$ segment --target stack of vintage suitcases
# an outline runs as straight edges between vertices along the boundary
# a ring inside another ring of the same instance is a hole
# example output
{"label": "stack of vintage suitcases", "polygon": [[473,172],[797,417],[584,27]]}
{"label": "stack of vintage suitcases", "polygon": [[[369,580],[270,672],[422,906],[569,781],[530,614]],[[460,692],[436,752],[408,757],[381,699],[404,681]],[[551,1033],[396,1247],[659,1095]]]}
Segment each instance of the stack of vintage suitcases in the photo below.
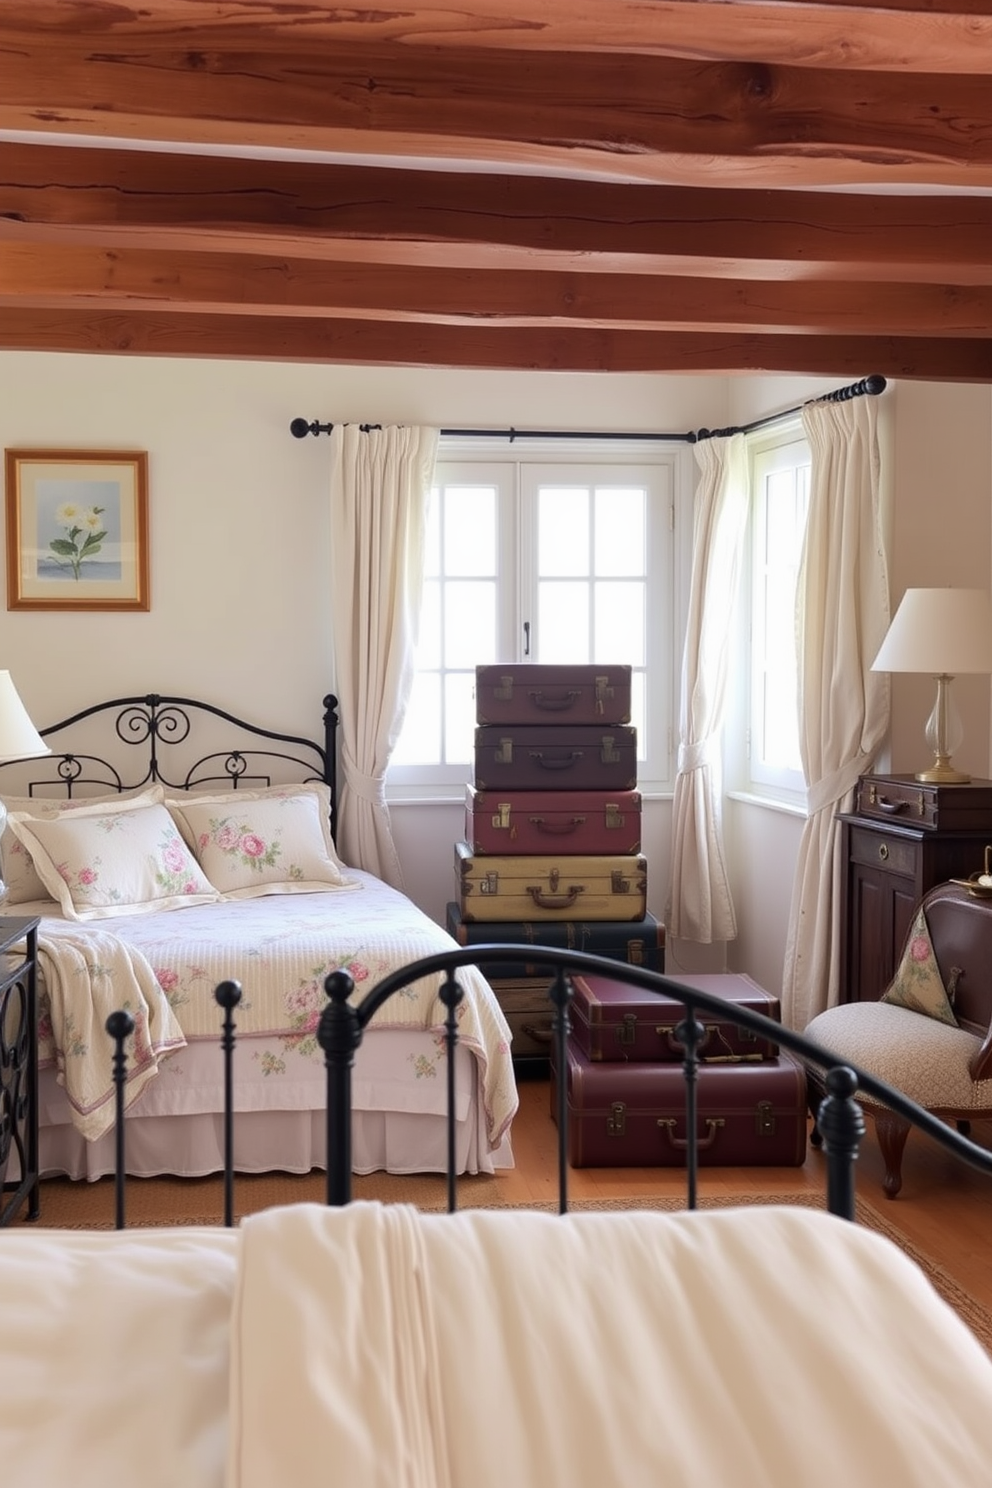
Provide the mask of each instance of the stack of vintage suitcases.
{"label": "stack of vintage suitcases", "polygon": [[[467,788],[465,836],[455,847],[456,900],[447,906],[447,929],[460,944],[528,943],[586,951],[658,970],[664,970],[664,927],[647,911],[647,861],[641,850],[641,798],[637,788],[637,740],[631,719],[631,667],[623,666],[525,664],[477,667],[474,784]],[[480,966],[493,985],[511,1027],[516,1063],[547,1060],[551,1029],[550,974],[529,962]]]}
{"label": "stack of vintage suitcases", "polygon": [[[686,1012],[680,1000],[599,976],[575,974],[566,1055],[567,1158],[572,1167],[683,1166],[686,1150],[684,1051],[675,1033]],[[697,1148],[699,1164],[713,1166],[799,1166],[805,1160],[807,1125],[806,1077],[802,1064],[777,1044],[697,1011],[705,1030],[697,1075]],[[678,981],[779,1021],[779,1000],[741,973],[678,975]],[[557,1121],[559,1072],[551,1058],[551,1115]]]}

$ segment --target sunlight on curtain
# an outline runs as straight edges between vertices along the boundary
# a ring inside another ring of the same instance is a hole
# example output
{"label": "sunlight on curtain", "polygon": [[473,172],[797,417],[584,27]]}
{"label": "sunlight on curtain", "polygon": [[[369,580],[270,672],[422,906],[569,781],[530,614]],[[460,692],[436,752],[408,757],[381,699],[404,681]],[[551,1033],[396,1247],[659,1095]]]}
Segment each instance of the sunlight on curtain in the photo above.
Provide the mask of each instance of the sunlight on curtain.
{"label": "sunlight on curtain", "polygon": [[797,651],[800,741],[809,812],[800,843],[786,945],[782,1016],[788,1025],[801,1030],[819,1012],[839,1001],[840,919],[844,870],[836,812],[852,808],[857,778],[870,769],[888,728],[890,690],[888,674],[871,672],[871,664],[886,633],[889,619],[888,580],[879,509],[879,460],[876,399],[867,396],[840,403],[813,403],[803,409],[803,421],[812,455],[809,511],[797,592]]}
{"label": "sunlight on curtain", "polygon": [[400,729],[412,685],[423,576],[427,514],[438,439],[437,429],[335,425],[331,435],[331,599],[336,691],[339,699],[342,785],[338,799],[337,844],[345,863],[371,871],[398,889],[403,887],[401,868],[393,840],[385,794],[385,772]]}
{"label": "sunlight on curtain", "polygon": [[682,670],[679,755],[673,802],[671,891],[664,915],[668,935],[706,944],[736,938],[737,926],[725,861],[722,829],[720,733],[726,697],[728,642],[736,602],[749,502],[748,467],[745,436],[739,433],[725,438],[714,437],[694,445],[701,476],[696,494],[688,623]]}

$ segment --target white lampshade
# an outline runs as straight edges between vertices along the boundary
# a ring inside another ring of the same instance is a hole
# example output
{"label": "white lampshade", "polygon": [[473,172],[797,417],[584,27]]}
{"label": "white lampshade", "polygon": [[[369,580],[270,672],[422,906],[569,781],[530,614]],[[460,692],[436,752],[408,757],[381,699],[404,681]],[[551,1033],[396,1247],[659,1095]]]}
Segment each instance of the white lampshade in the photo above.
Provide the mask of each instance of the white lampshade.
{"label": "white lampshade", "polygon": [[9,671],[0,670],[0,760],[10,760],[48,755],[52,751],[34,727],[12,681]]}
{"label": "white lampshade", "polygon": [[937,680],[937,698],[924,732],[935,759],[931,767],[916,774],[918,780],[939,783],[967,783],[971,777],[953,767],[951,757],[962,741],[962,728],[952,700],[950,683],[960,673],[992,673],[992,600],[987,589],[913,588],[905,592],[871,670],[901,673],[928,673]]}
{"label": "white lampshade", "polygon": [[872,667],[876,671],[953,675],[992,672],[992,600],[987,589],[912,588],[906,590]]}

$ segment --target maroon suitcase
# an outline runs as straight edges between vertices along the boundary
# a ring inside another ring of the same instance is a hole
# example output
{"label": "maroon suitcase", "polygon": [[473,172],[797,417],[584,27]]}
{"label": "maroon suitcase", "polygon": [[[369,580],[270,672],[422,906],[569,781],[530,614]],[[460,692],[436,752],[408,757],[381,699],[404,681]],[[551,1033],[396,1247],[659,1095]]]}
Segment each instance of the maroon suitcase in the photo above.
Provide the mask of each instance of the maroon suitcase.
{"label": "maroon suitcase", "polygon": [[641,850],[642,801],[638,791],[485,791],[467,786],[465,839],[476,853],[531,855],[562,851],[571,854],[638,854]]}
{"label": "maroon suitcase", "polygon": [[531,790],[634,790],[637,782],[636,729],[627,725],[506,725],[478,726],[475,731],[474,781],[477,789],[502,791],[509,787]]}
{"label": "maroon suitcase", "polygon": [[[686,1165],[686,1088],[681,1064],[594,1062],[588,1060],[571,1035],[568,1040],[566,1082],[567,1128],[566,1156],[572,1167],[676,1167]],[[784,1051],[776,1059],[754,1062],[701,1065],[697,1073],[697,1149],[699,1166],[799,1166],[805,1161],[807,1128],[806,1077],[802,1064]],[[557,1072],[552,1044],[550,1092],[552,1118],[557,1122]]]}
{"label": "maroon suitcase", "polygon": [[[575,1042],[590,1061],[681,1062],[685,1051],[674,1034],[685,1013],[684,1004],[674,997],[638,988],[603,975],[581,973],[572,975],[573,997],[569,1012]],[[776,1057],[779,1045],[732,1024],[718,1019],[700,1009],[697,1016],[707,1031],[699,1050],[700,1058],[708,1063],[754,1061]],[[683,984],[715,995],[780,1022],[780,1001],[742,973],[678,975]]]}
{"label": "maroon suitcase", "polygon": [[632,668],[628,665],[564,664],[560,665],[526,664],[482,665],[476,667],[476,721],[480,724],[547,722],[590,724],[629,723],[631,715]]}

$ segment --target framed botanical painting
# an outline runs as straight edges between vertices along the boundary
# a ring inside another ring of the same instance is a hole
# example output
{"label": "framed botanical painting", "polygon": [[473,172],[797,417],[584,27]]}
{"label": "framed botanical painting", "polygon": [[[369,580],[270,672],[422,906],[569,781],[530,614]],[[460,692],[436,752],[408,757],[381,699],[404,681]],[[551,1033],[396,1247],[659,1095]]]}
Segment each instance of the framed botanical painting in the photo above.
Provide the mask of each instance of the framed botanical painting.
{"label": "framed botanical painting", "polygon": [[7,602],[8,610],[148,610],[147,481],[147,453],[135,452],[6,450]]}

